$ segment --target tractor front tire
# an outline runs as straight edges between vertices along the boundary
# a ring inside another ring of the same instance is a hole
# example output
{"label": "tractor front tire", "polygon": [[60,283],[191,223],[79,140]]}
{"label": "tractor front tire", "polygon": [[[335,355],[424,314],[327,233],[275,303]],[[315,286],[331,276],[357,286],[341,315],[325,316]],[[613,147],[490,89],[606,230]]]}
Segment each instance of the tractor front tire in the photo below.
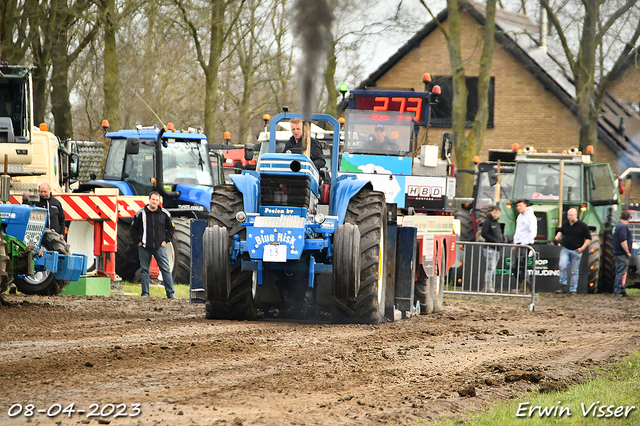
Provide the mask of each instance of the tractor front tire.
{"label": "tractor front tire", "polygon": [[599,235],[593,232],[591,234],[591,241],[587,249],[588,253],[587,282],[587,293],[595,293],[599,291],[599,276],[600,270],[601,248]]}
{"label": "tractor front tire", "polygon": [[454,211],[454,218],[460,220],[460,241],[475,241],[475,235],[473,222],[471,211],[461,208],[459,208]]}
{"label": "tractor front tire", "polygon": [[191,250],[190,219],[181,217],[173,219],[175,230],[172,242],[174,258],[173,261],[172,278],[174,283],[183,284],[190,284]]}
{"label": "tractor front tire", "polygon": [[138,251],[138,246],[133,243],[130,232],[132,223],[120,219],[117,224],[117,246],[115,267],[117,275],[126,281],[135,282],[140,282],[139,273],[136,277],[136,272],[139,270],[140,266]]}
{"label": "tractor front tire", "polygon": [[430,279],[426,277],[416,280],[415,285],[415,298],[420,304],[420,314],[424,315],[433,313],[434,308],[433,291],[430,291]]}
{"label": "tractor front tire", "polygon": [[337,298],[351,300],[355,300],[360,287],[360,233],[357,225],[350,223],[346,223],[338,226],[334,234],[333,247],[333,284],[334,282],[333,293]]}
{"label": "tractor front tire", "polygon": [[[50,295],[59,294],[70,281],[55,279],[55,274],[50,271],[39,271],[32,275],[24,275],[22,278],[16,277],[15,282],[17,289],[21,292],[27,294]],[[45,229],[41,246],[50,251],[55,251],[63,255],[70,255],[71,253],[68,245],[65,241],[62,236],[56,233],[53,229]]]}
{"label": "tractor front tire", "polygon": [[[203,237],[203,242],[205,247],[203,264],[205,275],[206,319],[220,319],[253,320],[257,318],[258,312],[255,298],[257,289],[253,274],[249,271],[242,271],[241,264],[243,257],[239,257],[232,265],[230,261],[230,254],[234,235],[238,235],[244,240],[246,231],[242,224],[236,220],[235,216],[237,211],[244,211],[243,196],[234,185],[221,185],[214,188],[209,216],[209,225]],[[226,244],[226,250],[222,247]]]}
{"label": "tractor front tire", "polygon": [[332,318],[334,322],[368,324],[378,324],[384,321],[385,308],[386,278],[384,251],[386,236],[386,205],[384,193],[368,190],[363,190],[350,200],[345,217],[345,223],[357,225],[360,235],[359,253],[360,257],[359,273],[360,277],[359,291],[353,300],[333,294],[333,301]]}
{"label": "tractor front tire", "polygon": [[616,271],[615,258],[613,252],[613,238],[611,233],[605,233],[603,232],[600,237],[601,247],[600,272],[598,287],[598,292],[602,292],[613,293]]}

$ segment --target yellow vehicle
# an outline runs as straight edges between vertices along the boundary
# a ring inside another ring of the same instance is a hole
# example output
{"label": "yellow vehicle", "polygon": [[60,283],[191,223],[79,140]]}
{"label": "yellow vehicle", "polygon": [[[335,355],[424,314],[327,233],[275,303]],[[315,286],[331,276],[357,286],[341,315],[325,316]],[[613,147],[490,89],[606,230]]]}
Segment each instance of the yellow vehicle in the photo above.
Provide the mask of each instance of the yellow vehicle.
{"label": "yellow vehicle", "polygon": [[[33,98],[31,73],[33,67],[0,64],[0,172],[11,177],[10,186],[11,193],[20,195],[27,190],[36,191],[39,183],[45,181],[49,182],[54,192],[68,192],[78,175],[78,155],[72,152],[52,133],[48,132],[45,124],[35,127],[33,121]],[[6,172],[4,168],[5,161],[8,165]]]}

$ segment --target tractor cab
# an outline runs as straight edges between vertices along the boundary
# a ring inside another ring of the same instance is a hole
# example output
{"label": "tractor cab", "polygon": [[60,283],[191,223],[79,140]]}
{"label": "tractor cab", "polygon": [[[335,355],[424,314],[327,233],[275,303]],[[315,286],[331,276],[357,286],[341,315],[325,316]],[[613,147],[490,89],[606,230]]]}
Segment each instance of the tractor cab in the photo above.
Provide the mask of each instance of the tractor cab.
{"label": "tractor cab", "polygon": [[580,218],[598,233],[605,228],[611,228],[617,219],[620,200],[613,176],[608,163],[593,164],[589,155],[573,154],[548,154],[528,153],[519,155],[516,160],[511,200],[507,202],[507,217],[513,216],[513,220],[509,220],[505,227],[505,233],[509,235],[515,232],[515,212],[510,208],[517,199],[527,200],[532,206],[539,222],[537,240],[546,242],[553,239],[556,233],[556,229],[566,217],[566,211],[572,207],[578,209]]}
{"label": "tractor cab", "polygon": [[[614,178],[608,163],[594,164],[590,154],[584,155],[575,148],[559,153],[537,153],[532,147],[528,147],[516,157],[512,191],[510,198],[500,202],[503,212],[499,221],[504,224],[504,235],[509,236],[515,233],[517,216],[516,205],[517,200],[525,200],[531,207],[537,219],[537,233],[533,247],[540,255],[535,268],[537,291],[548,292],[558,291],[559,285],[559,263],[560,247],[552,244],[558,229],[566,218],[567,211],[571,208],[577,209],[579,219],[586,223],[591,231],[590,244],[586,251],[588,255],[582,257],[580,268],[579,293],[603,291],[611,291],[615,273],[613,259],[612,230],[619,216],[620,199]],[[588,153],[593,153],[588,146]]]}
{"label": "tractor cab", "polygon": [[163,133],[158,142],[159,128],[155,127],[139,127],[134,130],[122,130],[105,134],[111,140],[105,164],[103,180],[93,181],[82,185],[78,191],[82,192],[97,187],[117,187],[122,195],[147,196],[151,190],[158,190],[163,197],[163,205],[171,211],[175,210],[177,216],[183,216],[179,213],[187,205],[189,210],[207,212],[213,186],[219,184],[219,176],[213,173],[206,136],[199,130],[176,131],[171,126]]}

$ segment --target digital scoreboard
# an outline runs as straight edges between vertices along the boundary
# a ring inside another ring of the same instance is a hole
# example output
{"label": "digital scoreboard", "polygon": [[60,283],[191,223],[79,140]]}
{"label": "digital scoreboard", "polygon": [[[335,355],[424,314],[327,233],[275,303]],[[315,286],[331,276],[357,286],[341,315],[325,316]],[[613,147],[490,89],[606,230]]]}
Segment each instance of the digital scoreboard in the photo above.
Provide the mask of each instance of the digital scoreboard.
{"label": "digital scoreboard", "polygon": [[358,110],[368,110],[376,112],[380,112],[391,111],[405,113],[412,113],[415,121],[422,126],[426,125],[429,111],[429,103],[424,94],[420,92],[400,91],[381,91],[359,90],[351,90],[350,108]]}

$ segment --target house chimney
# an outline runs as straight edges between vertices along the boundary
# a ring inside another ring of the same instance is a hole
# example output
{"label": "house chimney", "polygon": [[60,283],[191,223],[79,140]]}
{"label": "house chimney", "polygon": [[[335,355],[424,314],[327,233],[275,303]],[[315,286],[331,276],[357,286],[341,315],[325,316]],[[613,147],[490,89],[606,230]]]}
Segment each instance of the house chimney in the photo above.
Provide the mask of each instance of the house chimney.
{"label": "house chimney", "polygon": [[547,34],[548,20],[547,11],[541,3],[540,8],[540,16],[539,37],[539,41],[540,47],[547,51]]}

